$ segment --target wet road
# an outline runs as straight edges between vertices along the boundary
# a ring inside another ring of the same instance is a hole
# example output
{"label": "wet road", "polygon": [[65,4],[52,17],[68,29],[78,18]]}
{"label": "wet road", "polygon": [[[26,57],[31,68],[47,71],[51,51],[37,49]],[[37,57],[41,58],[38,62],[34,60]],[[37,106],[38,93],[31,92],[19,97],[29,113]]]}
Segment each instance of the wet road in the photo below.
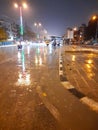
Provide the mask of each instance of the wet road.
{"label": "wet road", "polygon": [[0,48],[0,130],[56,130],[94,130],[98,129],[98,114],[95,112],[91,110],[87,106],[83,104],[73,95],[62,86],[59,76],[59,53],[65,50],[61,47],[54,48],[43,46],[34,45],[32,46],[27,45],[22,51],[17,51],[17,48],[15,47],[4,48]]}
{"label": "wet road", "polygon": [[[82,51],[84,52],[80,51],[77,51],[77,48],[76,51],[72,52],[65,51],[64,56],[63,54],[65,71],[68,81],[74,86],[75,86],[75,88],[90,98],[91,98],[97,102],[98,102],[98,51],[97,53],[93,52],[85,51],[86,52]],[[74,45],[73,48],[75,48]],[[67,47],[66,48],[67,50]]]}

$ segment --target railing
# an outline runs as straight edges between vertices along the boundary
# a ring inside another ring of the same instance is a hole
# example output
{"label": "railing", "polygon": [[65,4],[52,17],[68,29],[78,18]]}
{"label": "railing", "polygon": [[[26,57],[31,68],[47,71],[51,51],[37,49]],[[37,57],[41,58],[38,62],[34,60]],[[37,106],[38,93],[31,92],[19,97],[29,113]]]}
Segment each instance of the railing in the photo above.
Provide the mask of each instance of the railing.
{"label": "railing", "polygon": [[15,44],[13,43],[15,42],[7,41],[2,41],[4,42],[0,42],[0,46],[9,45]]}

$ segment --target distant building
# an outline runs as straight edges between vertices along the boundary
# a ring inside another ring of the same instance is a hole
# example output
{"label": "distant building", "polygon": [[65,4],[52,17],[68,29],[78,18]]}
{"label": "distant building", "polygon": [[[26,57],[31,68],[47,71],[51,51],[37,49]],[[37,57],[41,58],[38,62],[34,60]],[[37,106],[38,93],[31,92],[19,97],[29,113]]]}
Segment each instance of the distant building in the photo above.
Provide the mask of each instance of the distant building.
{"label": "distant building", "polygon": [[68,40],[73,39],[74,35],[73,30],[71,27],[68,27],[64,35],[64,39],[70,39]]}
{"label": "distant building", "polygon": [[79,38],[81,41],[85,41],[86,37],[86,31],[87,27],[86,24],[81,24],[81,26],[79,28]]}
{"label": "distant building", "polygon": [[76,44],[80,43],[78,44],[82,43],[83,43],[83,42],[86,38],[86,31],[87,27],[86,24],[82,24],[80,25],[82,26],[73,28],[69,27],[67,28],[65,34],[64,35],[64,39],[65,43],[70,44]]}

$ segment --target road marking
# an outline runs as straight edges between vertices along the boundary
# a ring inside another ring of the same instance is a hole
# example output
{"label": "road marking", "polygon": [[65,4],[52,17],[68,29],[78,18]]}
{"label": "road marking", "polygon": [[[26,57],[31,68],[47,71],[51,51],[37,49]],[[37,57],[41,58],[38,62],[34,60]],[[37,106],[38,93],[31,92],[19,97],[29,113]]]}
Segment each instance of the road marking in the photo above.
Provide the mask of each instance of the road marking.
{"label": "road marking", "polygon": [[42,94],[45,93],[45,95],[48,95],[44,92],[43,92],[42,91],[41,86],[37,86],[36,91],[37,89],[37,92],[42,100],[46,107],[55,118],[56,120],[60,121],[61,117],[61,116],[57,108],[50,103],[47,98],[47,96],[45,96]]}
{"label": "road marking", "polygon": [[72,86],[68,81],[66,82],[61,82],[66,89],[70,89],[74,88],[73,84]]}
{"label": "road marking", "polygon": [[98,113],[98,102],[97,102],[90,98],[86,96],[75,88],[74,86],[70,84],[71,83],[67,81],[65,82],[61,82],[61,83],[64,87],[65,88],[76,97],[84,104],[86,105],[92,110]]}
{"label": "road marking", "polygon": [[59,74],[60,76],[63,75],[63,71],[59,71]]}
{"label": "road marking", "polygon": [[63,67],[63,65],[61,64],[59,64],[59,67]]}
{"label": "road marking", "polygon": [[62,61],[63,58],[61,54],[59,54],[59,73],[60,81],[65,82],[63,81],[67,81],[67,79],[63,72],[63,59]]}
{"label": "road marking", "polygon": [[63,56],[59,55],[59,74],[60,76],[63,75],[63,68],[62,61],[62,57]]}
{"label": "road marking", "polygon": [[94,100],[87,97],[84,97],[79,100],[90,107],[90,108],[98,113],[98,102],[94,101]]}

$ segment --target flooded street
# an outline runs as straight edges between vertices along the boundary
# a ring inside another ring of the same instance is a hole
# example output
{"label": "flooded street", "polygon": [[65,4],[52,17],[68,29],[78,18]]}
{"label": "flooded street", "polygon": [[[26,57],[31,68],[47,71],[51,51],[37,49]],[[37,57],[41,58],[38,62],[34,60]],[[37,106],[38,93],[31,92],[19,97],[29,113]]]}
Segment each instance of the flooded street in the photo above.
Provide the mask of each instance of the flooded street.
{"label": "flooded street", "polygon": [[[29,46],[24,50],[18,51],[16,47],[11,50],[11,48],[7,48],[7,50],[3,48],[1,49],[2,51],[3,57],[1,57],[0,72],[0,104],[1,102],[0,109],[0,129],[6,130],[8,129],[13,130],[17,129],[17,130],[21,129],[25,130],[38,129],[44,129],[42,130],[51,129],[59,129],[59,125],[58,127],[56,120],[54,118],[46,108],[36,91],[36,88],[39,83],[37,82],[40,81],[39,72],[40,67],[43,66],[42,59],[40,58],[44,58],[44,55],[40,56],[39,54],[41,50],[39,50],[39,47],[33,48],[30,53]],[[44,49],[43,47],[40,49]]]}
{"label": "flooded street", "polygon": [[[91,110],[87,106],[83,104],[73,95],[66,89],[65,89],[61,83],[59,75],[59,56],[64,50],[65,49],[61,47],[53,48],[50,46],[46,47],[48,46],[41,45],[43,46],[37,45],[29,45],[22,48],[24,49],[19,51],[18,52],[17,47],[1,48],[0,55],[0,111],[0,130],[47,130],[93,130],[98,128],[98,114],[95,112]],[[69,60],[68,56],[66,55],[67,60]],[[66,72],[70,71],[68,70],[68,68]],[[84,116],[87,115],[86,117]]]}

